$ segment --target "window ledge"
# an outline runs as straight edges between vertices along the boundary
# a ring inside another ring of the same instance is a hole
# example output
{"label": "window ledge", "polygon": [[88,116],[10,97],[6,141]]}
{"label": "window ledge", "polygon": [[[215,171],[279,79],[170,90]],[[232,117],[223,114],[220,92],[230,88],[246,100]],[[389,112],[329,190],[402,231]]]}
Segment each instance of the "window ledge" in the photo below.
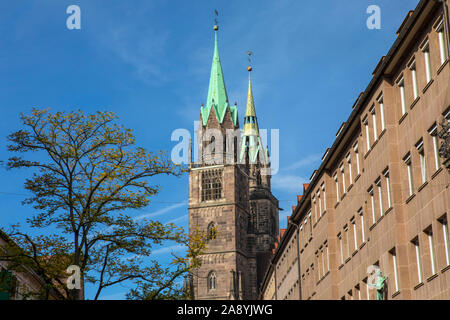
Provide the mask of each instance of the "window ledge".
{"label": "window ledge", "polygon": [[421,282],[420,283],[415,286],[414,285],[414,290],[416,290],[425,285],[423,284],[425,283]]}
{"label": "window ledge", "polygon": [[400,291],[395,291],[397,292],[393,293],[391,297],[394,298],[400,294]]}
{"label": "window ledge", "polygon": [[344,193],[341,198],[340,201],[342,201],[345,197],[347,193]]}
{"label": "window ledge", "polygon": [[340,203],[341,202],[337,202],[334,207],[336,209]]}
{"label": "window ledge", "polygon": [[443,273],[447,271],[448,270],[450,270],[450,265],[449,265],[445,267],[441,270],[441,273]]}
{"label": "window ledge", "polygon": [[372,149],[378,144],[379,138],[379,136],[373,143],[371,149]]}
{"label": "window ledge", "polygon": [[357,248],[356,250],[354,250],[353,254],[352,252],[352,257],[356,255],[358,252]]}
{"label": "window ledge", "polygon": [[366,242],[364,242],[359,246],[359,250],[360,250],[365,246]]}
{"label": "window ledge", "polygon": [[398,122],[400,125],[407,116],[408,114],[408,112],[405,112],[399,120]]}
{"label": "window ledge", "polygon": [[361,176],[361,174],[358,174],[355,179],[354,181],[356,184],[357,179],[358,181]]}
{"label": "window ledge", "polygon": [[348,257],[344,262],[344,263],[348,263],[351,259],[351,257]]}
{"label": "window ledge", "polygon": [[428,278],[427,277],[427,282],[429,282],[438,277],[438,273],[436,273],[433,275]]}
{"label": "window ledge", "polygon": [[352,189],[353,185],[353,182],[352,185],[351,183],[347,189],[347,193],[348,192]]}
{"label": "window ledge", "polygon": [[427,84],[422,91],[425,95],[426,90],[427,91],[434,81],[434,79],[431,79]]}
{"label": "window ledge", "polygon": [[433,173],[433,175],[431,177],[431,179],[434,179],[443,169],[442,165],[438,170],[437,169],[435,173]]}
{"label": "window ledge", "polygon": [[392,211],[393,209],[392,205],[391,207],[387,209],[384,213],[384,215],[386,215]]}
{"label": "window ledge", "polygon": [[374,229],[377,224],[377,222],[373,223],[369,228],[369,231],[372,231],[373,227]]}
{"label": "window ledge", "polygon": [[426,181],[418,188],[418,192],[419,192],[424,188],[425,188],[426,185],[428,185],[428,182]]}
{"label": "window ledge", "polygon": [[379,217],[376,223],[377,224],[379,224],[382,219],[383,221],[384,215],[383,215]]}
{"label": "window ledge", "polygon": [[410,106],[410,109],[413,109],[420,99],[420,96],[418,96],[412,103]]}
{"label": "window ledge", "polygon": [[365,159],[368,157],[371,152],[372,148],[371,148],[365,153],[364,158]]}
{"label": "window ledge", "polygon": [[407,205],[415,196],[415,193],[412,194],[412,195],[407,198],[405,202],[406,202]]}
{"label": "window ledge", "polygon": [[378,139],[381,140],[381,137],[384,136],[385,132],[386,134],[387,129],[385,127],[380,134]]}
{"label": "window ledge", "polygon": [[445,67],[449,62],[449,61],[448,57],[444,62],[439,68],[437,72],[438,76],[440,74]]}
{"label": "window ledge", "polygon": [[344,264],[340,264],[342,265],[339,265],[338,269],[340,270],[341,269],[344,267]]}

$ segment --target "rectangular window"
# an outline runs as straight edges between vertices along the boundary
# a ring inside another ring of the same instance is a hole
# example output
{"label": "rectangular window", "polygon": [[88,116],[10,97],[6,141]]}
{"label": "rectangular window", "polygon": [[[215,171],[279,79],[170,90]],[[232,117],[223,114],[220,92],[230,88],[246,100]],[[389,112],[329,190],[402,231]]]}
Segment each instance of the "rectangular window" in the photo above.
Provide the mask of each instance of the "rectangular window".
{"label": "rectangular window", "polygon": [[412,196],[414,192],[413,181],[412,171],[411,158],[410,153],[408,153],[407,156],[405,156],[403,160],[407,167],[408,182],[409,192],[409,196]]}
{"label": "rectangular window", "polygon": [[326,242],[325,245],[326,254],[327,264],[327,271],[331,270],[330,269],[329,256],[328,242]]}
{"label": "rectangular window", "polygon": [[356,296],[358,300],[361,300],[361,297],[360,286],[358,283],[355,287],[355,298]]}
{"label": "rectangular window", "polygon": [[322,188],[323,200],[323,209],[325,213],[326,210],[326,197],[325,188],[325,184],[323,183],[321,187]]}
{"label": "rectangular window", "polygon": [[365,241],[365,229],[364,220],[363,209],[361,208],[358,212],[360,219],[361,235],[361,242],[364,243]]}
{"label": "rectangular window", "polygon": [[368,190],[370,198],[371,205],[372,217],[372,224],[375,224],[376,220],[375,209],[375,203],[374,196],[373,187],[369,187],[371,188]]}
{"label": "rectangular window", "polygon": [[392,265],[394,277],[394,286],[395,292],[397,292],[399,291],[398,272],[398,268],[396,252],[395,248],[393,248],[390,252],[392,259]]}
{"label": "rectangular window", "polygon": [[448,221],[446,215],[443,216],[443,217],[438,220],[441,225],[443,240],[444,247],[445,265],[446,266],[450,265],[450,255],[449,240]]}
{"label": "rectangular window", "polygon": [[357,233],[356,222],[354,217],[351,222],[352,224],[353,231],[354,245],[354,250],[355,252],[358,248],[358,244]]}
{"label": "rectangular window", "polygon": [[320,189],[317,193],[317,197],[319,206],[319,216],[322,216],[322,203],[320,193]]}
{"label": "rectangular window", "polygon": [[435,164],[435,170],[438,170],[440,167],[439,147],[437,127],[435,123],[432,128],[428,131],[432,138],[433,147]]}
{"label": "rectangular window", "polygon": [[341,173],[342,183],[343,194],[347,193],[346,192],[345,176],[344,165],[343,163],[340,168]]}
{"label": "rectangular window", "polygon": [[312,200],[313,202],[313,204],[315,216],[316,223],[317,222],[319,217],[318,214],[317,209],[316,200],[315,196],[313,196]]}
{"label": "rectangular window", "polygon": [[440,52],[440,58],[441,66],[446,60],[446,50],[445,41],[444,30],[443,19],[441,19],[437,24],[435,28],[438,35],[439,46]]}
{"label": "rectangular window", "polygon": [[392,207],[391,198],[390,180],[389,175],[389,168],[387,168],[383,173],[383,174],[385,178],[386,187],[387,195],[388,209]]}
{"label": "rectangular window", "polygon": [[312,218],[311,211],[309,211],[308,215],[310,230],[310,235],[312,238]]}
{"label": "rectangular window", "polygon": [[422,283],[422,273],[421,258],[420,254],[419,240],[417,236],[416,238],[411,241],[414,247],[416,258],[416,262],[418,279],[418,283]]}
{"label": "rectangular window", "polygon": [[417,75],[416,66],[415,60],[413,60],[409,66],[409,68],[411,72],[412,83],[413,89],[414,100],[418,98],[419,94],[418,87]]}
{"label": "rectangular window", "polygon": [[352,172],[351,156],[349,153],[347,156],[347,161],[349,173],[349,179],[351,185],[353,181]]}
{"label": "rectangular window", "polygon": [[423,140],[422,139],[416,144],[416,148],[418,152],[419,156],[420,164],[420,168],[421,174],[422,184],[426,182],[426,160],[424,152]]}
{"label": "rectangular window", "polygon": [[202,181],[202,191],[201,195],[202,197],[202,201],[215,200],[223,198],[222,185],[222,178],[223,174],[222,170],[208,170],[203,172],[201,177]]}
{"label": "rectangular window", "polygon": [[381,178],[378,178],[376,182],[375,183],[377,187],[378,192],[379,204],[380,216],[383,216],[384,212],[383,211],[383,199],[381,183]]}
{"label": "rectangular window", "polygon": [[338,203],[340,201],[339,190],[339,185],[337,175],[336,173],[334,176],[334,179],[336,187],[336,195],[337,199],[336,199]]}
{"label": "rectangular window", "polygon": [[350,255],[350,241],[349,236],[348,227],[346,224],[344,227],[344,239],[345,251],[346,257],[347,259]]}
{"label": "rectangular window", "polygon": [[404,80],[403,75],[397,83],[398,86],[400,90],[401,107],[401,111],[402,117],[406,112],[406,108],[405,91]]}
{"label": "rectangular window", "polygon": [[342,235],[340,234],[338,234],[339,243],[340,247],[340,263],[342,264],[344,263],[343,248],[343,242]]}
{"label": "rectangular window", "polygon": [[373,105],[370,111],[370,112],[372,116],[373,135],[373,141],[376,141],[378,139],[377,126],[377,120],[376,115],[375,106]]}
{"label": "rectangular window", "polygon": [[431,273],[432,275],[436,274],[436,264],[434,246],[434,242],[432,228],[431,226],[425,230],[425,234],[427,235],[429,250],[430,263],[431,269]]}
{"label": "rectangular window", "polygon": [[430,50],[428,38],[422,46],[421,49],[424,55],[425,65],[425,70],[427,85],[432,79],[431,73],[431,69]]}
{"label": "rectangular window", "polygon": [[354,149],[356,161],[357,175],[361,174],[360,173],[360,170],[359,155],[358,143],[357,142],[354,146]]}
{"label": "rectangular window", "polygon": [[384,105],[383,97],[381,94],[378,99],[378,101],[380,109],[381,123],[381,128],[383,132],[385,129],[385,122]]}
{"label": "rectangular window", "polygon": [[367,116],[366,116],[363,121],[364,127],[365,127],[366,141],[366,151],[368,152],[370,149],[370,141],[369,126]]}

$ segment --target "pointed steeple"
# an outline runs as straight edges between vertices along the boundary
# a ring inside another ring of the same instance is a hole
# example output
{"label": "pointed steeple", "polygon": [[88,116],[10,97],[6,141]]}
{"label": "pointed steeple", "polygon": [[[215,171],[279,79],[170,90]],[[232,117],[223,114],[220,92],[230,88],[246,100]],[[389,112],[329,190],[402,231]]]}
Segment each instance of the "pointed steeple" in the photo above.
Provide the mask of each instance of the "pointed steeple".
{"label": "pointed steeple", "polygon": [[215,112],[219,122],[221,124],[224,118],[227,108],[229,108],[234,125],[236,125],[237,115],[237,109],[235,106],[229,107],[229,101],[226,89],[225,82],[218,49],[218,26],[214,26],[215,34],[215,39],[214,52],[210,75],[208,94],[206,104],[201,110],[203,125],[207,123],[211,108],[215,108]]}
{"label": "pointed steeple", "polygon": [[253,97],[251,81],[251,72],[250,74],[251,69],[249,67],[249,73],[248,94],[247,103],[246,107],[246,111],[244,121],[244,134],[251,134],[253,130],[255,132],[252,134],[258,134],[258,126]]}
{"label": "pointed steeple", "polygon": [[267,152],[264,148],[259,133],[258,123],[256,115],[255,107],[252,90],[251,75],[252,68],[248,66],[249,76],[248,93],[246,111],[244,119],[244,127],[242,137],[240,160],[244,161],[248,152],[248,158],[251,163],[256,163],[258,160],[258,154],[262,151],[262,160],[263,164],[267,164],[269,161],[267,154]]}

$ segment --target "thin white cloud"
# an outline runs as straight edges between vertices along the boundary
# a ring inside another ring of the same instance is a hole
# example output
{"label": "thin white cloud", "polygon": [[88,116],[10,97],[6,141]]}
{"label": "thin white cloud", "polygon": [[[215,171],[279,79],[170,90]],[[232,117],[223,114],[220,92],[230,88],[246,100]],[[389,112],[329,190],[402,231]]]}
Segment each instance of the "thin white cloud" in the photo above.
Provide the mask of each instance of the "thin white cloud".
{"label": "thin white cloud", "polygon": [[188,218],[188,215],[186,214],[182,216],[168,221],[167,223],[173,223],[177,222],[182,221]]}
{"label": "thin white cloud", "polygon": [[135,222],[137,220],[140,220],[146,218],[151,218],[159,216],[176,209],[187,205],[188,204],[186,200],[185,202],[181,202],[161,209],[154,212],[143,214],[138,216],[134,218]]}
{"label": "thin white cloud", "polygon": [[171,246],[165,247],[152,251],[152,256],[154,255],[158,255],[165,254],[171,252],[177,252],[181,251],[186,250],[186,246],[182,245],[175,245]]}

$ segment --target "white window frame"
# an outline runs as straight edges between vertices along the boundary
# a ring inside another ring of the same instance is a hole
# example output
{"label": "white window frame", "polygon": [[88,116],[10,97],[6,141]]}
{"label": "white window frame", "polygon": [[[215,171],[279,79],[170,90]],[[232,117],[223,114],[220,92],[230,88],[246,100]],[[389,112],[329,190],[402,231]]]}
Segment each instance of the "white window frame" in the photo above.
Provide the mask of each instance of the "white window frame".
{"label": "white window frame", "polygon": [[407,168],[408,179],[409,191],[409,196],[412,196],[414,193],[414,188],[412,171],[411,156],[409,152],[408,154],[404,159],[404,163],[406,164]]}
{"label": "white window frame", "polygon": [[374,142],[378,140],[377,124],[377,120],[376,115],[375,105],[373,105],[369,112],[370,112],[372,116],[373,130],[373,136]]}
{"label": "white window frame", "polygon": [[397,84],[400,90],[401,108],[401,114],[402,116],[406,114],[406,104],[405,89],[404,78],[402,75],[399,80],[398,79]]}
{"label": "white window frame", "polygon": [[415,100],[418,98],[419,94],[418,85],[417,72],[416,67],[416,63],[415,59],[413,59],[409,66],[409,68],[411,72],[413,89],[414,99]]}
{"label": "white window frame", "polygon": [[431,82],[432,78],[431,67],[430,50],[429,41],[430,40],[426,39],[421,47],[421,49],[424,55],[425,64],[425,68],[426,82],[427,84]]}
{"label": "white window frame", "polygon": [[365,243],[365,232],[364,217],[364,213],[362,207],[358,212],[360,218],[361,232],[361,242],[364,243]]}
{"label": "white window frame", "polygon": [[337,204],[340,200],[339,189],[339,184],[337,174],[337,172],[334,176],[335,184],[336,184],[336,188]]}
{"label": "white window frame", "polygon": [[371,147],[370,140],[370,134],[369,130],[368,117],[366,116],[363,120],[364,128],[365,126],[366,142],[366,152],[370,151]]}
{"label": "white window frame", "polygon": [[384,178],[385,176],[386,189],[387,193],[388,209],[392,207],[391,197],[390,180],[389,172],[389,168],[388,168],[383,172]]}
{"label": "white window frame", "polygon": [[429,249],[430,257],[430,262],[432,275],[435,275],[437,271],[436,268],[436,259],[434,247],[433,230],[432,232],[431,226],[426,232],[426,233],[428,240]]}
{"label": "white window frame", "polygon": [[349,172],[349,179],[351,185],[353,181],[352,171],[351,156],[350,152],[347,156],[347,161]]}
{"label": "white window frame", "polygon": [[424,147],[423,142],[423,140],[420,140],[418,144],[416,144],[416,148],[419,155],[420,168],[422,183],[423,185],[427,180],[426,160],[426,159]]}
{"label": "white window frame", "polygon": [[439,147],[437,126],[435,123],[432,128],[428,131],[430,135],[432,138],[434,155],[435,163],[435,170],[437,171],[440,167],[440,166]]}
{"label": "white window frame", "polygon": [[360,173],[359,152],[358,143],[356,142],[353,148],[354,148],[355,155],[356,159],[357,173],[358,176]]}
{"label": "white window frame", "polygon": [[340,170],[342,179],[343,194],[347,193],[346,192],[345,174],[345,169],[344,164],[341,164]]}
{"label": "white window frame", "polygon": [[383,208],[383,197],[382,193],[381,178],[378,178],[375,183],[375,184],[377,187],[379,200],[379,204],[380,216],[382,216],[384,215]]}
{"label": "white window frame", "polygon": [[382,133],[385,130],[386,126],[385,121],[384,104],[383,95],[381,94],[378,98],[377,100],[380,107],[381,125]]}
{"label": "white window frame", "polygon": [[445,256],[446,266],[450,265],[450,255],[449,238],[448,221],[446,216],[444,216],[440,221],[441,225],[442,223],[442,228],[444,244]]}
{"label": "white window frame", "polygon": [[435,27],[435,29],[438,35],[439,48],[440,52],[440,59],[441,65],[444,64],[447,59],[446,47],[445,43],[444,26],[442,16],[439,21],[437,23]]}
{"label": "white window frame", "polygon": [[394,279],[395,292],[398,292],[399,290],[398,272],[398,270],[397,259],[396,252],[395,247],[391,253],[393,263]]}
{"label": "white window frame", "polygon": [[420,252],[420,247],[419,240],[417,237],[414,241],[413,239],[413,244],[415,248],[416,260],[418,276],[419,283],[422,283],[423,280],[422,275],[422,270]]}
{"label": "white window frame", "polygon": [[372,220],[372,224],[375,224],[376,220],[375,205],[374,194],[373,187],[371,186],[368,192],[369,192],[369,194],[371,201]]}

